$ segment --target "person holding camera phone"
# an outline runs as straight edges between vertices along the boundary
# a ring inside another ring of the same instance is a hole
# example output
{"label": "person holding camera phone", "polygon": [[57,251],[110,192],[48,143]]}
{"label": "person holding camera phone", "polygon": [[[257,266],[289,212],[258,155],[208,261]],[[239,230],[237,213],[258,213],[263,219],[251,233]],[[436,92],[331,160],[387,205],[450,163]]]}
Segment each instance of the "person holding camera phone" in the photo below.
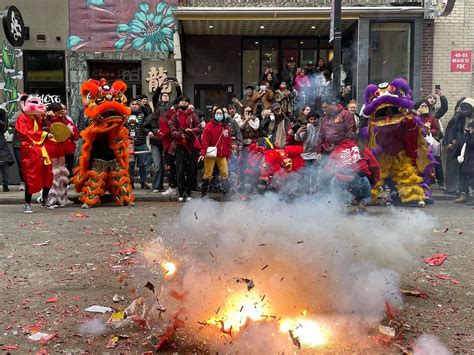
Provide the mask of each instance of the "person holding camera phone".
{"label": "person holding camera phone", "polygon": [[[134,152],[144,152],[149,151],[146,142],[148,131],[144,128],[145,118],[139,98],[133,98],[130,105],[131,110],[131,114],[126,122],[125,126],[129,131],[129,138],[132,143],[133,141],[134,148]],[[139,175],[139,181],[142,189],[150,189],[150,188],[146,181],[147,177],[147,168],[149,164],[149,154],[143,153],[141,154],[136,154],[133,160],[130,158],[129,167],[129,174],[132,188],[134,188],[134,177],[135,165],[138,165]]]}

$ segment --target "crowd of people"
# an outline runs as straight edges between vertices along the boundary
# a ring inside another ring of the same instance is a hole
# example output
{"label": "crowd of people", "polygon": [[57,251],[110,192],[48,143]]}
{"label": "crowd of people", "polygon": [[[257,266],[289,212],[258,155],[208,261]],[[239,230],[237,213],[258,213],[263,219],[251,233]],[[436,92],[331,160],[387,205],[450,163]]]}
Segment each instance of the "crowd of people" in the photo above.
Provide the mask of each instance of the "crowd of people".
{"label": "crowd of people", "polygon": [[[363,207],[370,201],[372,188],[378,180],[380,172],[376,155],[366,146],[362,132],[368,121],[351,95],[350,85],[343,85],[340,92],[335,93],[331,83],[331,74],[321,58],[316,68],[297,68],[291,58],[280,75],[275,75],[271,67],[267,68],[258,87],[247,86],[243,98],[234,97],[226,106],[214,106],[208,118],[200,109],[195,109],[190,99],[183,95],[177,79],[171,78],[162,83],[175,86],[176,99],[171,101],[170,95],[157,88],[150,103],[146,96],[135,97],[130,102],[131,114],[125,125],[129,132],[130,152],[129,170],[132,187],[135,188],[136,170],[140,188],[168,196],[176,196],[178,202],[191,201],[194,190],[206,197],[210,191],[222,193],[225,201],[236,195],[243,196],[264,191],[281,189],[282,181],[276,182],[277,169],[266,175],[276,158],[263,153],[270,150],[279,150],[279,165],[287,178],[290,172],[299,177],[291,180],[291,184],[300,184],[302,189],[292,189],[301,193],[311,193],[326,187],[349,192],[354,202]],[[25,213],[31,213],[31,193],[42,190],[39,202],[46,208],[66,206],[69,181],[81,144],[79,132],[87,126],[87,117],[81,116],[76,122],[68,116],[65,104],[48,104],[46,119],[38,123],[26,120],[21,112],[8,123],[4,111],[0,109],[0,129],[3,133],[8,125],[15,128],[13,141],[14,159],[10,154],[2,133],[0,140],[0,163],[2,175],[3,191],[8,191],[8,169],[12,164],[17,163],[21,180],[20,190],[25,190]],[[472,112],[474,101],[462,97],[457,103],[454,114],[444,129],[441,119],[448,110],[448,101],[438,87],[434,93],[416,103],[413,110],[425,126],[424,135],[435,158],[432,181],[447,193],[460,194],[455,202],[473,204],[469,189],[474,187],[474,120]],[[36,179],[39,173],[21,162],[22,157],[35,142],[27,132],[30,124],[41,124],[47,135],[56,121],[64,124],[70,131],[69,138],[54,149],[51,156],[52,174],[47,182]],[[441,163],[441,156],[446,154],[446,174]]]}

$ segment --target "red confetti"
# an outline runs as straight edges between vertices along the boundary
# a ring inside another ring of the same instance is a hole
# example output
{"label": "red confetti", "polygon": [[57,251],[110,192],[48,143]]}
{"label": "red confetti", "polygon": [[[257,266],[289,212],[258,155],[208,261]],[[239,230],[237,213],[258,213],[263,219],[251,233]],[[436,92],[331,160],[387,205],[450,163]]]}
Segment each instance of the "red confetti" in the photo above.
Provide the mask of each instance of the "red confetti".
{"label": "red confetti", "polygon": [[18,350],[19,346],[15,344],[16,345],[4,345],[2,346],[2,350],[6,351],[13,350]]}
{"label": "red confetti", "polygon": [[52,297],[47,300],[46,303],[56,303],[59,299],[59,298],[55,296],[56,297]]}
{"label": "red confetti", "polygon": [[121,249],[119,252],[120,255],[130,255],[136,253],[136,249],[132,247],[130,247],[126,248],[128,247]]}
{"label": "red confetti", "polygon": [[434,276],[438,278],[438,279],[445,280],[449,280],[449,277],[446,276],[441,274],[435,274]]}
{"label": "red confetti", "polygon": [[169,295],[174,298],[181,301],[184,300],[187,296],[187,292],[180,292],[174,289],[172,289],[169,291]]}
{"label": "red confetti", "polygon": [[425,259],[425,261],[428,265],[435,266],[439,266],[446,260],[447,256],[443,253],[436,253],[431,256]]}
{"label": "red confetti", "polygon": [[88,218],[90,217],[86,214],[79,213],[75,213],[74,215],[73,213],[73,217],[78,218]]}

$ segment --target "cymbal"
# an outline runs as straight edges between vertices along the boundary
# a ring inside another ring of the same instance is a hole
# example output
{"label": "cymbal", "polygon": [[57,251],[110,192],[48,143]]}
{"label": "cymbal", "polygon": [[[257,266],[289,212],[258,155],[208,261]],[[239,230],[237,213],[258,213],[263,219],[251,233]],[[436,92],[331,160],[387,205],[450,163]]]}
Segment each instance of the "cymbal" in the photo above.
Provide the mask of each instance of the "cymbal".
{"label": "cymbal", "polygon": [[70,138],[71,134],[71,132],[69,128],[64,124],[59,122],[56,122],[51,124],[50,128],[50,132],[53,136],[56,141],[61,143],[65,141]]}

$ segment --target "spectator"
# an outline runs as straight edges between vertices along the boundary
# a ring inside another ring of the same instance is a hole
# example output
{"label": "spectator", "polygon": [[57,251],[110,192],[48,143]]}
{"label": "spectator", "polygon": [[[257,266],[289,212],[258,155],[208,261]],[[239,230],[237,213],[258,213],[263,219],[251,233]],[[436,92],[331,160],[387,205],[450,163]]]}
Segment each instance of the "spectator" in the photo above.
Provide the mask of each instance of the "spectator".
{"label": "spectator", "polygon": [[315,175],[314,166],[317,161],[317,154],[316,150],[319,131],[319,115],[315,112],[310,112],[309,117],[308,124],[301,125],[295,133],[295,140],[302,143],[303,147],[303,152],[301,155],[305,163],[305,168],[303,171],[303,178],[304,190],[312,194],[315,190],[316,177]]}
{"label": "spectator", "polygon": [[430,113],[428,101],[426,100],[421,100],[415,104],[414,108],[417,114],[421,119],[425,127],[425,131],[426,139],[429,144],[437,163],[435,165],[435,171],[436,179],[440,188],[444,189],[444,175],[440,156],[441,152],[440,147],[440,142],[434,137],[438,137],[439,131],[440,131],[437,119]]}
{"label": "spectator", "polygon": [[350,102],[352,99],[351,87],[350,85],[346,85],[342,87],[340,97],[340,104],[346,109],[348,109],[348,106]]}
{"label": "spectator", "polygon": [[314,75],[315,74],[315,70],[313,61],[308,61],[306,65],[305,72],[306,76],[310,77]]}
{"label": "spectator", "polygon": [[159,129],[157,133],[157,138],[161,140],[163,146],[163,150],[164,166],[166,172],[168,183],[168,189],[161,194],[167,196],[171,196],[176,194],[177,180],[176,164],[175,155],[175,145],[172,138],[171,134],[170,121],[175,113],[174,109],[171,109],[168,111],[159,118]]}
{"label": "spectator", "polygon": [[[472,158],[472,154],[470,154],[472,137],[471,131],[474,131],[474,117],[473,112],[474,100],[470,99],[465,99],[459,106],[459,110],[458,117],[453,128],[453,130],[456,136],[454,143],[456,144],[455,149],[455,156],[460,164],[459,173],[459,190],[460,194],[459,198],[454,201],[457,203],[464,203],[469,201],[469,186],[472,181],[470,181],[472,177],[471,172]],[[466,156],[466,149],[468,153]]]}
{"label": "spectator", "polygon": [[258,113],[264,110],[270,109],[273,101],[274,95],[273,91],[271,90],[267,81],[264,80],[260,82],[259,91],[255,92],[252,99],[254,105],[254,112]]}
{"label": "spectator", "polygon": [[254,110],[255,106],[253,100],[254,91],[254,87],[252,85],[248,85],[245,90],[245,94],[243,98],[239,101],[235,96],[232,98],[232,102],[241,113],[244,107],[249,106]]}
{"label": "spectator", "polygon": [[311,107],[309,106],[303,106],[299,111],[295,121],[299,121],[302,124],[304,124],[308,123],[309,119],[309,115],[311,111]]}
{"label": "spectator", "polygon": [[356,127],[359,127],[360,119],[360,117],[358,113],[357,112],[357,101],[353,99],[351,100],[350,100],[347,106],[347,111],[349,111],[353,116],[355,121]]}
{"label": "spectator", "polygon": [[8,123],[8,126],[13,129],[12,144],[14,155],[15,161],[17,165],[18,172],[20,179],[20,183],[19,190],[24,192],[25,188],[25,182],[22,171],[21,156],[21,146],[22,144],[20,135],[16,129],[15,125],[18,117],[21,113],[21,111],[17,111],[12,118]]}
{"label": "spectator", "polygon": [[[224,110],[218,106],[213,113],[213,119],[207,123],[203,135],[199,160],[204,160],[204,172],[202,186],[202,197],[205,197],[208,191],[210,181],[212,177],[215,165],[217,165],[223,189],[224,200],[228,199],[229,185],[228,160],[232,154],[231,135],[229,126],[226,125],[224,121]],[[211,156],[208,152],[208,148],[215,148],[215,156]]]}
{"label": "spectator", "polygon": [[309,79],[305,74],[304,70],[302,68],[298,68],[296,74],[294,86],[295,90],[297,91],[299,95],[304,94],[305,94],[308,89],[310,88],[311,84],[310,80]]}
{"label": "spectator", "polygon": [[290,124],[290,127],[287,134],[286,145],[302,145],[302,141],[299,141],[295,139],[295,134],[299,128],[306,125],[309,121],[309,115],[311,110],[310,106],[303,106],[299,111],[298,116],[295,121]]}
{"label": "spectator", "polygon": [[330,154],[341,141],[346,137],[349,132],[356,132],[356,127],[353,115],[347,111],[338,107],[336,98],[327,97],[322,100],[322,108],[324,115],[321,124],[317,146],[318,159],[320,159],[322,154]]}
{"label": "spectator", "polygon": [[289,128],[290,122],[288,118],[283,114],[280,104],[274,103],[272,107],[271,111],[267,111],[261,115],[265,115],[261,124],[261,128],[263,136],[268,136],[272,143],[280,148],[284,148],[286,144],[286,136]]}
{"label": "spectator", "polygon": [[280,77],[280,81],[284,81],[287,83],[289,90],[293,90],[294,84],[294,80],[296,76],[296,61],[294,57],[289,57],[286,63],[285,67],[282,71]]}
{"label": "spectator", "polygon": [[134,159],[130,159],[129,166],[129,174],[132,188],[134,188],[135,165],[138,165],[139,175],[139,181],[142,189],[150,189],[150,188],[146,181],[147,179],[147,169],[149,164],[150,158],[148,153],[138,153],[141,152],[148,152],[148,148],[146,143],[147,135],[147,131],[144,126],[145,122],[145,116],[139,98],[133,98],[130,105],[131,110],[131,114],[126,122],[125,126],[129,131],[129,136],[134,146],[134,152],[139,154],[134,154]]}
{"label": "spectator", "polygon": [[[152,192],[156,193],[164,191],[163,184],[164,171],[163,152],[163,145],[162,141],[158,138],[160,114],[161,108],[166,107],[166,104],[161,106],[157,105],[158,110],[156,110],[145,118],[145,122],[143,126],[145,130],[150,143],[151,154],[152,162],[151,166],[152,176]],[[162,94],[167,96],[166,97],[168,100],[169,98],[168,94]]]}
{"label": "spectator", "polygon": [[460,165],[459,174],[460,197],[454,201],[460,203],[466,202],[466,204],[471,206],[474,205],[474,196],[470,197],[469,194],[469,188],[474,189],[474,120],[471,115],[471,119],[466,119],[466,124],[463,138],[460,144],[459,154],[457,158]]}
{"label": "spectator", "polygon": [[62,112],[61,114],[65,116],[73,127],[74,133],[68,141],[69,146],[66,152],[65,159],[65,163],[69,173],[69,176],[72,178],[75,164],[75,154],[77,146],[77,143],[80,137],[78,128],[76,124],[72,118],[68,116],[68,112],[67,108],[65,104],[61,103]]}
{"label": "spectator", "polygon": [[449,194],[457,194],[458,190],[459,170],[459,165],[457,160],[456,149],[456,131],[457,121],[460,115],[460,111],[459,107],[462,102],[467,98],[463,97],[458,100],[455,106],[455,114],[448,123],[446,128],[445,135],[444,139],[442,141],[443,149],[446,153],[446,164],[445,185],[445,189],[444,193]]}
{"label": "spectator", "polygon": [[329,68],[327,66],[323,58],[319,58],[318,61],[318,63],[316,67],[315,72],[317,74],[321,74],[325,71],[329,72],[329,78],[331,73],[331,72]]}
{"label": "spectator", "polygon": [[243,138],[239,122],[242,122],[240,115],[236,113],[236,109],[234,105],[229,105],[228,110],[229,114],[224,114],[225,120],[224,124],[228,127],[230,131],[232,151],[231,157],[228,160],[228,167],[230,187],[233,191],[237,191],[240,186],[240,178],[239,180],[240,167],[239,165],[241,157],[241,153],[243,146]]}
{"label": "spectator", "polygon": [[[431,114],[438,120],[442,118],[446,113],[448,110],[448,102],[446,96],[442,93],[440,89],[435,89],[434,93],[429,95],[426,99],[428,103],[429,109],[430,114]],[[436,104],[438,100],[438,96],[439,97],[440,103],[441,106],[437,109],[436,108]]]}
{"label": "spectator", "polygon": [[283,113],[289,117],[290,119],[293,115],[293,102],[294,96],[293,92],[288,89],[286,82],[282,81],[279,86],[278,90],[275,91],[275,93],[274,100],[281,105]]}
{"label": "spectator", "polygon": [[5,110],[0,108],[0,171],[2,174],[2,180],[3,192],[9,192],[9,167],[14,164],[13,158],[10,153],[4,134],[7,128],[7,116]]}
{"label": "spectator", "polygon": [[142,111],[146,117],[152,113],[153,111],[150,106],[148,102],[148,97],[145,95],[139,95],[138,97],[140,104],[141,108],[142,106]]}
{"label": "spectator", "polygon": [[272,67],[271,66],[267,66],[265,72],[262,76],[261,81],[267,81],[271,90],[274,91],[279,88],[279,82],[278,78],[274,72]]}
{"label": "spectator", "polygon": [[[252,110],[250,106],[244,107],[243,119],[241,121],[237,121],[239,124],[242,133],[243,145],[245,148],[251,144],[256,142],[259,137],[259,131],[260,121],[258,117],[254,115]],[[244,159],[245,162],[245,156]]]}
{"label": "spectator", "polygon": [[198,153],[200,148],[199,137],[202,131],[199,119],[195,113],[194,108],[190,103],[190,98],[180,97],[178,102],[178,106],[177,110],[173,110],[173,115],[169,122],[172,137],[174,142],[175,150],[177,175],[178,193],[178,202],[191,201],[192,197],[192,190],[196,175],[195,171],[196,167]]}

